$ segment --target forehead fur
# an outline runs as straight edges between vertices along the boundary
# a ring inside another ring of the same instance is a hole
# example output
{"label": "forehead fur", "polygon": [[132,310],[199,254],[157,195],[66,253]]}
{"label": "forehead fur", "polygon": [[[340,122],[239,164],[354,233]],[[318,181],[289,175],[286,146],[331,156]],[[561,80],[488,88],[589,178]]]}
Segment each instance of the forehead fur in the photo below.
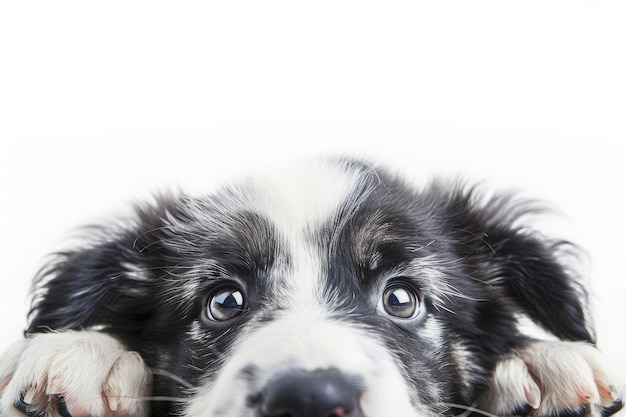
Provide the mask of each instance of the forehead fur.
{"label": "forehead fur", "polygon": [[366,277],[391,270],[417,257],[425,258],[443,243],[435,240],[427,225],[432,225],[428,215],[424,215],[426,222],[414,222],[420,211],[416,195],[396,179],[361,162],[338,160],[317,160],[235,183],[208,197],[185,198],[175,213],[167,212],[166,236],[161,235],[161,241],[169,246],[171,253],[187,255],[182,262],[195,263],[193,267],[217,269],[217,275],[246,274],[284,292],[297,290],[305,300],[324,298],[322,280],[333,283],[346,280],[346,272],[362,285],[369,287]]}
{"label": "forehead fur", "polygon": [[288,264],[278,265],[274,279],[283,304],[300,309],[313,309],[325,298],[323,281],[328,269],[328,254],[337,236],[335,232],[343,227],[342,223],[348,221],[378,181],[374,171],[364,165],[335,160],[324,160],[303,164],[286,171],[275,172],[247,181],[248,191],[246,204],[253,210],[259,213],[274,226],[288,259]]}
{"label": "forehead fur", "polygon": [[229,277],[255,280],[253,285],[261,285],[293,293],[296,287],[303,300],[319,299],[321,289],[320,282],[330,260],[327,253],[337,245],[340,232],[380,182],[376,172],[365,164],[340,160],[318,160],[252,177],[230,185],[212,195],[204,197],[184,197],[165,207],[165,211],[158,216],[164,224],[152,228],[137,239],[136,246],[143,253],[148,253],[157,246],[165,246],[172,263],[185,276],[199,279]]}
{"label": "forehead fur", "polygon": [[243,185],[235,188],[240,197],[244,196],[244,205],[261,213],[287,235],[297,232],[311,232],[339,215],[346,210],[354,210],[361,199],[366,196],[373,186],[372,182],[376,182],[376,172],[365,165],[346,161],[329,159],[306,162],[277,171],[271,171],[261,176],[248,179]]}

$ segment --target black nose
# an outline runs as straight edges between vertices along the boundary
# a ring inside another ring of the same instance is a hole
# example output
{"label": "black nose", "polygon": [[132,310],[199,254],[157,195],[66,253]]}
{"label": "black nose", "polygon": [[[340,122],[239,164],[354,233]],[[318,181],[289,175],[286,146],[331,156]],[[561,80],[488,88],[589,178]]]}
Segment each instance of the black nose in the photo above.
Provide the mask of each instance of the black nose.
{"label": "black nose", "polygon": [[359,405],[359,399],[361,392],[356,381],[351,380],[337,369],[319,369],[311,371],[301,370],[294,370],[271,379],[266,385],[261,392],[259,407],[261,417],[362,417]]}

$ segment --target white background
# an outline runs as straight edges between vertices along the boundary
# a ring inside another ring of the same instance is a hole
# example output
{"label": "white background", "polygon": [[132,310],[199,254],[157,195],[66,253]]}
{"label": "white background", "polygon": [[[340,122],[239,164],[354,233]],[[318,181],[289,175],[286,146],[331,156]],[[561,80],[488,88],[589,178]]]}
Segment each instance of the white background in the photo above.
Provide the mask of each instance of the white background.
{"label": "white background", "polygon": [[622,1],[333,1],[58,1],[2,1],[0,9],[0,349],[20,337],[25,324],[29,281],[49,253],[61,247],[76,227],[122,213],[130,203],[166,186],[208,192],[224,180],[285,161],[327,154],[355,154],[391,164],[418,181],[436,175],[458,175],[496,187],[520,189],[525,195],[545,199],[560,209],[565,221],[558,228],[587,249],[600,345],[616,372],[626,380],[624,306],[626,298],[625,243],[626,37],[626,3]]}

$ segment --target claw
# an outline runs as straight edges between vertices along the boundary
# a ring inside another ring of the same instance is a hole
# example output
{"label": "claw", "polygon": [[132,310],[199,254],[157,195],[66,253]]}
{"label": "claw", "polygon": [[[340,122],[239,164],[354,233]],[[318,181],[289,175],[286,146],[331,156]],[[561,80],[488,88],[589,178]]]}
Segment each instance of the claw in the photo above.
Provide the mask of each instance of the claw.
{"label": "claw", "polygon": [[[23,414],[30,417],[37,415],[33,410],[32,403],[32,394],[33,390],[31,390],[25,394],[21,396],[19,400],[13,403],[13,407],[18,411]],[[27,399],[27,395],[31,394],[31,398]]]}
{"label": "claw", "polygon": [[612,385],[602,381],[596,381],[602,404],[606,406],[610,406],[616,402],[620,399],[620,395],[616,387]]}
{"label": "claw", "polygon": [[15,402],[13,405],[14,408],[21,413],[28,416],[29,415],[28,408],[27,410],[28,406],[22,399],[20,400]]}
{"label": "claw", "polygon": [[119,398],[118,398],[114,396],[110,396],[105,398],[109,408],[113,413],[119,409]]}
{"label": "claw", "polygon": [[578,398],[583,405],[587,405],[593,401],[595,396],[594,393],[582,390],[578,390],[576,393],[577,398]]}
{"label": "claw", "polygon": [[524,387],[524,394],[526,402],[530,408],[535,409],[535,410],[539,408],[541,401],[541,391],[537,385],[534,381],[530,380]]}
{"label": "claw", "polygon": [[33,389],[30,389],[23,395],[20,401],[21,402],[27,405],[29,405],[33,404],[36,393],[37,392]]}

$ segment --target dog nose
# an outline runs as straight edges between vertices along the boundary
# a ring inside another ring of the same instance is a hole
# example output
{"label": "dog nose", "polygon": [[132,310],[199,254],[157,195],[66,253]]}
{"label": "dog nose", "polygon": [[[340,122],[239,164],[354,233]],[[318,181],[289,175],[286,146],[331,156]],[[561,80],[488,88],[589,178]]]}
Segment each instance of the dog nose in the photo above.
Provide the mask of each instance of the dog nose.
{"label": "dog nose", "polygon": [[361,391],[358,387],[356,381],[352,380],[335,368],[328,369],[317,369],[312,371],[302,370],[294,370],[271,379],[265,386],[261,392],[260,401],[260,416],[265,417],[362,417],[359,402]]}

